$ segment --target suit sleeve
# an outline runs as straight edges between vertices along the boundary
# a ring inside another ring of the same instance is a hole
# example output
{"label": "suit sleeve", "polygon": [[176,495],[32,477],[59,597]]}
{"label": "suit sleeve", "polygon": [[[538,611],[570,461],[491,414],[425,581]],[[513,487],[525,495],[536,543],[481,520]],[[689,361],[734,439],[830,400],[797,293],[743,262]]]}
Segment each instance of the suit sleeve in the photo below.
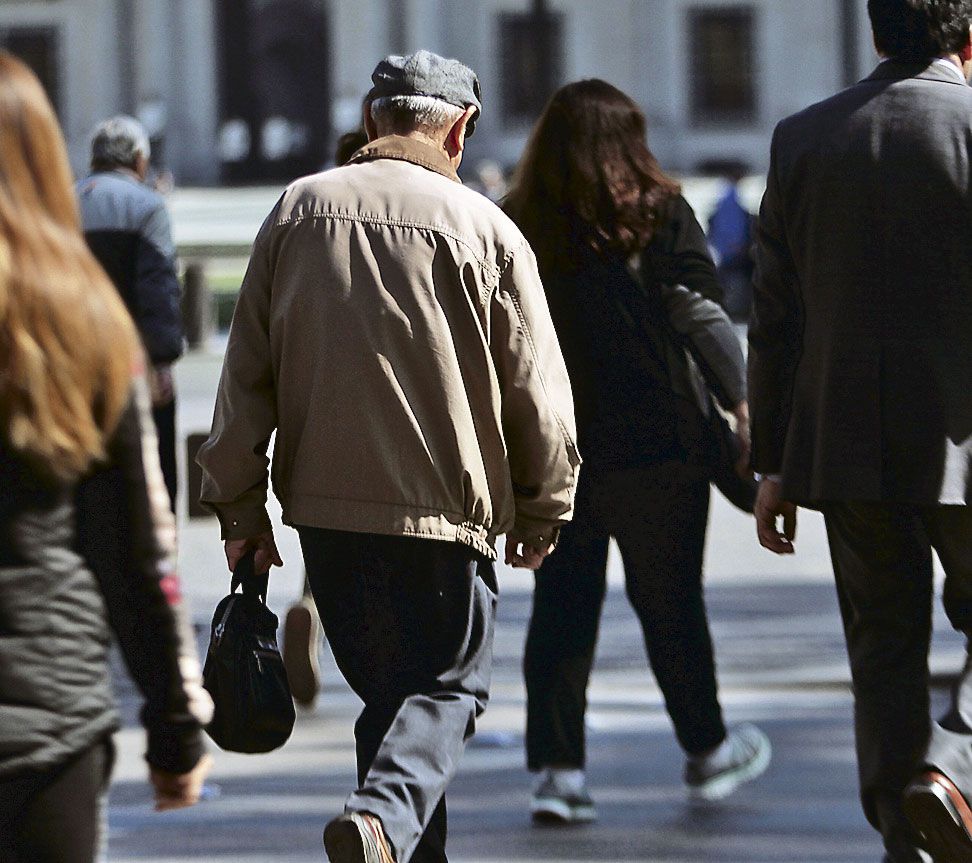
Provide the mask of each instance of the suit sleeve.
{"label": "suit sleeve", "polygon": [[800,355],[802,316],[797,276],[785,228],[784,205],[779,177],[780,127],[776,128],[772,146],[767,188],[761,204],[757,229],[756,263],[753,316],[749,332],[749,349],[748,368],[753,458],[754,471],[765,474],[781,473],[795,374]]}
{"label": "suit sleeve", "polygon": [[169,219],[163,200],[159,199],[157,204],[140,228],[136,252],[136,274],[135,278],[136,304],[139,317],[138,326],[149,357],[153,364],[167,364],[175,361],[183,352],[183,331],[181,311],[181,288],[176,269],[176,259]]}
{"label": "suit sleeve", "polygon": [[567,371],[548,308],[532,250],[525,243],[509,258],[492,301],[490,346],[501,389],[502,420],[516,510],[515,525],[508,538],[540,547],[556,540],[560,525],[571,520],[580,457],[577,452],[573,400]]}
{"label": "suit sleeve", "polygon": [[109,619],[129,672],[146,700],[141,717],[148,732],[147,761],[156,768],[179,773],[191,770],[205,751],[201,730],[211,717],[211,700],[203,689],[194,638],[182,599],[176,567],[175,527],[161,473],[145,384],[141,380],[109,446],[109,462],[80,484],[77,497],[77,530],[79,549],[98,580],[107,608]]}
{"label": "suit sleeve", "polygon": [[277,425],[276,398],[269,329],[272,270],[270,256],[270,240],[277,213],[276,207],[265,222],[257,237],[233,317],[217,396],[211,435],[198,453],[197,460],[203,471],[201,504],[219,517],[223,539],[245,539],[270,530],[271,523],[266,509],[269,461],[267,454],[270,439]]}

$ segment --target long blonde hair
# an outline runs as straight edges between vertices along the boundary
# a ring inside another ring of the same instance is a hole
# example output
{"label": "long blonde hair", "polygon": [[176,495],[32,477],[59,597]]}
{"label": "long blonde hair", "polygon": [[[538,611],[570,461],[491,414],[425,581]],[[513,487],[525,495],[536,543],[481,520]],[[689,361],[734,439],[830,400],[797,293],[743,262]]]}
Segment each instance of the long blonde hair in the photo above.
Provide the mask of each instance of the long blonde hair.
{"label": "long blonde hair", "polygon": [[51,106],[37,78],[22,62],[0,51],[0,442],[44,473],[61,480],[73,480],[105,455],[105,445],[129,399],[133,370],[140,356],[133,324],[115,288],[88,249],[83,237],[64,139]]}

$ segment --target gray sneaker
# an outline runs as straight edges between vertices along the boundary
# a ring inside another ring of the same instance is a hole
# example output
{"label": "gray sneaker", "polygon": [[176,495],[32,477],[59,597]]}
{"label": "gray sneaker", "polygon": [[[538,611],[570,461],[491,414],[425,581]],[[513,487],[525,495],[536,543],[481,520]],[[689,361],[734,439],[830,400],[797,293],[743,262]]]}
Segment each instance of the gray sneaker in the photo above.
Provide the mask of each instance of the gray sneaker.
{"label": "gray sneaker", "polygon": [[596,810],[592,799],[584,787],[577,791],[568,790],[558,786],[555,777],[548,773],[534,793],[530,805],[531,816],[534,822],[544,824],[573,824],[588,823],[597,819]]}
{"label": "gray sneaker", "polygon": [[686,765],[684,778],[691,799],[707,801],[719,800],[729,795],[742,784],[758,777],[767,769],[771,758],[771,744],[765,734],[757,727],[749,723],[738,726],[728,734],[730,753],[729,758],[716,760],[713,756],[689,759]]}

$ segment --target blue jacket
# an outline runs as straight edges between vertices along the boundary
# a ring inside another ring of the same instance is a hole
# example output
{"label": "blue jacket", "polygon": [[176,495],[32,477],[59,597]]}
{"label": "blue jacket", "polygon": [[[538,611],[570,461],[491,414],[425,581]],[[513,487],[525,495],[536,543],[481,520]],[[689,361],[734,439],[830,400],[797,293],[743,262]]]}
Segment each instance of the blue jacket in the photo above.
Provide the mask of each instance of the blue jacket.
{"label": "blue jacket", "polygon": [[169,221],[163,198],[129,173],[119,170],[92,174],[76,184],[83,227],[89,246],[120,292],[137,326],[150,360],[154,365],[172,363],[183,352],[183,331],[180,307],[181,290],[176,270],[176,258]]}

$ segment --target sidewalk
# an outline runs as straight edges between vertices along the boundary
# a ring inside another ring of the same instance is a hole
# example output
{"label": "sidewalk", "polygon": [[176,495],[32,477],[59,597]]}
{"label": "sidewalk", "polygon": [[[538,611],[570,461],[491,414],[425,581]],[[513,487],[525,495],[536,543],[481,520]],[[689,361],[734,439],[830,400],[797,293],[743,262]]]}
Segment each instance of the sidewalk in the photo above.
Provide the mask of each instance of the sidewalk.
{"label": "sidewalk", "polygon": [[[852,708],[847,666],[821,520],[815,513],[802,513],[795,558],[779,559],[757,547],[752,522],[714,495],[706,560],[707,594],[724,708],[728,722],[755,721],[768,732],[774,747],[774,761],[766,775],[718,806],[689,806],[681,782],[682,758],[647,664],[636,618],[625,600],[619,556],[613,552],[596,665],[588,695],[589,782],[601,817],[595,825],[568,829],[537,829],[530,824],[527,805],[532,780],[523,765],[524,694],[520,665],[531,600],[532,575],[499,566],[500,594],[491,701],[450,790],[450,859],[455,863],[539,863],[545,861],[656,863],[878,863],[881,847],[857,804]],[[301,711],[292,739],[279,751],[258,757],[218,752],[206,799],[194,809],[162,815],[152,813],[143,759],[144,736],[136,721],[140,700],[123,674],[115,675],[124,721],[108,812],[110,863],[307,863],[324,860],[320,838],[323,824],[341,809],[354,781],[353,725],[359,706],[325,649],[322,655],[324,689],[313,711]],[[229,585],[215,520],[188,521],[181,517],[180,568],[201,651],[205,650],[212,610]],[[191,355],[177,365],[181,434],[208,429],[221,361],[217,345],[212,353]],[[280,617],[302,586],[300,555],[294,532],[281,526],[275,510],[276,532],[286,566],[271,577],[269,604]],[[932,668],[952,674],[962,665],[963,645],[937,610]],[[936,691],[936,707],[940,707],[945,693]]]}

